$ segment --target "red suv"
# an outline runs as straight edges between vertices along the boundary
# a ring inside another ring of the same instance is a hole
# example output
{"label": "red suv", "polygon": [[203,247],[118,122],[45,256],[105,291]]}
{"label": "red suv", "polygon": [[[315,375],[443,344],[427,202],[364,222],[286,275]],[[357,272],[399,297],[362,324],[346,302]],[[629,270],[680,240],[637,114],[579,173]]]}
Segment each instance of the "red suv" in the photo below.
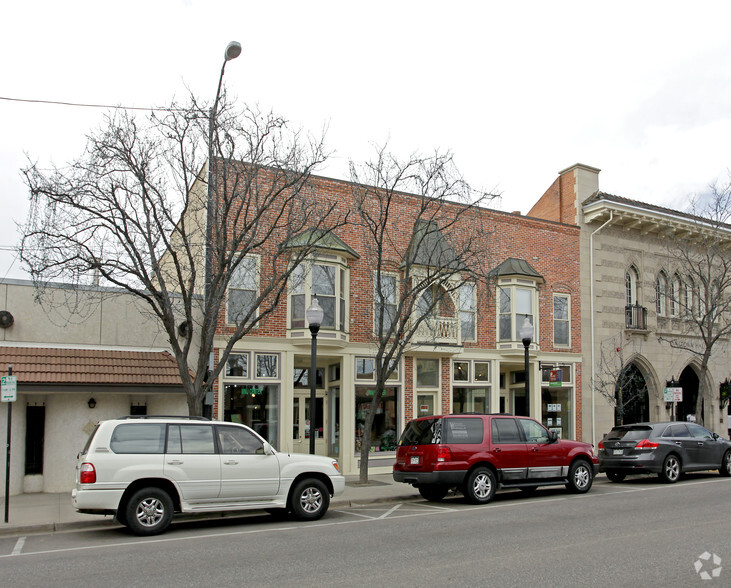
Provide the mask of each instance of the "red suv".
{"label": "red suv", "polygon": [[588,492],[599,466],[592,445],[577,441],[559,439],[557,435],[533,419],[505,414],[461,414],[417,418],[408,423],[401,437],[393,470],[393,480],[412,484],[426,500],[439,501],[455,486],[471,503],[480,504],[489,502],[498,488],[519,488],[529,491],[544,485],[565,484],[568,490],[577,493]]}

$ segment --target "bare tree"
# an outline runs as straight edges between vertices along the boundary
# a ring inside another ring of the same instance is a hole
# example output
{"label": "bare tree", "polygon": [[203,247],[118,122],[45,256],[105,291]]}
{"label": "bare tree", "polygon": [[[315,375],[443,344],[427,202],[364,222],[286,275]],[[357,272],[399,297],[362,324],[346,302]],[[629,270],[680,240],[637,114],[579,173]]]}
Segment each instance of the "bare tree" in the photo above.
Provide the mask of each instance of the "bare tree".
{"label": "bare tree", "polygon": [[704,423],[703,407],[710,409],[720,402],[709,380],[709,365],[715,356],[723,357],[731,334],[731,224],[731,182],[724,185],[713,185],[707,199],[691,199],[690,212],[687,229],[676,229],[670,234],[667,242],[670,260],[676,271],[671,280],[669,291],[670,315],[676,317],[681,332],[677,335],[664,335],[658,338],[673,348],[687,351],[697,357],[699,362],[699,388],[695,412],[697,422]]}
{"label": "bare tree", "polygon": [[[190,415],[201,415],[206,392],[210,391],[234,344],[259,324],[277,307],[292,269],[310,253],[316,242],[342,221],[335,218],[334,204],[312,192],[308,183],[312,171],[326,159],[322,140],[291,129],[285,118],[228,102],[224,91],[210,109],[194,97],[188,102],[142,118],[122,109],[107,114],[100,129],[89,135],[85,153],[66,167],[46,170],[32,163],[24,171],[32,202],[20,253],[37,285],[60,280],[80,286],[94,282],[115,286],[145,302],[163,327],[178,365]],[[228,327],[227,342],[212,373],[207,373],[216,331],[221,316]],[[287,246],[296,235],[296,247]]]}
{"label": "bare tree", "polygon": [[630,344],[623,341],[622,335],[619,334],[601,341],[599,364],[593,384],[595,390],[599,391],[608,404],[614,407],[615,415],[615,425],[627,424],[627,418],[633,414],[642,413],[642,406],[646,403],[648,396],[648,391],[645,379],[630,359],[639,354],[641,350],[634,338]]}
{"label": "bare tree", "polygon": [[483,229],[478,207],[493,196],[472,189],[457,171],[451,154],[436,153],[425,157],[414,155],[402,162],[383,147],[376,150],[376,158],[360,166],[350,163],[355,205],[355,220],[362,232],[375,306],[375,322],[371,341],[374,348],[375,388],[362,425],[360,453],[360,483],[368,482],[368,461],[372,438],[374,419],[391,375],[405,353],[421,345],[454,344],[460,340],[460,289],[466,284],[475,291],[477,283],[486,278],[487,232]]}

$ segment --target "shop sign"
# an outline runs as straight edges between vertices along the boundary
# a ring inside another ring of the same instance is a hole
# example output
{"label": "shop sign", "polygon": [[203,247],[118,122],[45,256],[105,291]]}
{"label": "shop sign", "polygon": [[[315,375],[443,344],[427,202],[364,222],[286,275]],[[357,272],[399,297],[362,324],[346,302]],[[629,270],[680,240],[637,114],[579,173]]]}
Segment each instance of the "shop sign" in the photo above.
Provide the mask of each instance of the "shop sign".
{"label": "shop sign", "polygon": [[263,388],[255,386],[242,386],[239,394],[244,395],[248,394],[253,395],[259,395],[263,393]]}
{"label": "shop sign", "polygon": [[8,375],[9,376],[2,376],[1,381],[1,390],[2,402],[15,402],[17,399],[17,377]]}
{"label": "shop sign", "polygon": [[562,386],[562,369],[554,369],[549,371],[549,386]]}

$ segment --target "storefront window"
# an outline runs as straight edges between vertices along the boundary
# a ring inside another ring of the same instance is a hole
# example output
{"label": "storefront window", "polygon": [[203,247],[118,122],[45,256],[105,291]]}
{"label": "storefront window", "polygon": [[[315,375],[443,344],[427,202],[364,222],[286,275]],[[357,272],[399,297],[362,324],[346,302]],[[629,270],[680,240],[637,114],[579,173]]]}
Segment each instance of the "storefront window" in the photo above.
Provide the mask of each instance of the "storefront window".
{"label": "storefront window", "polygon": [[227,361],[225,375],[233,377],[248,377],[248,354],[229,354]]}
{"label": "storefront window", "polygon": [[363,386],[356,386],[355,393],[355,420],[356,424],[355,441],[355,451],[359,452],[364,442],[369,443],[370,451],[374,452],[395,451],[398,437],[396,426],[398,421],[397,406],[398,389],[394,387],[387,387],[380,399],[375,412],[370,440],[364,439],[364,424],[372,403],[375,391],[373,387]]}
{"label": "storefront window", "polygon": [[469,412],[485,413],[489,412],[489,388],[453,387],[453,403],[452,412],[455,414],[461,414]]}
{"label": "storefront window", "polygon": [[558,434],[559,438],[573,438],[573,432],[571,429],[571,388],[547,387],[542,388],[542,405],[543,425],[552,431]]}
{"label": "storefront window", "polygon": [[242,423],[250,427],[276,448],[278,436],[278,421],[279,385],[265,384],[237,384],[225,386],[224,411],[224,421]]}

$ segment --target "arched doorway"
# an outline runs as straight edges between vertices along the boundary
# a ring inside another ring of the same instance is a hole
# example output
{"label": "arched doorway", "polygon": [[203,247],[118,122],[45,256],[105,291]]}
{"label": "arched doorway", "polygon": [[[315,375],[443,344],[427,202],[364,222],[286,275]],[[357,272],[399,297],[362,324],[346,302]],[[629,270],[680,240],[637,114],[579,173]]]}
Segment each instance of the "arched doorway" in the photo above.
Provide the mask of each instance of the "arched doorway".
{"label": "arched doorway", "polygon": [[676,411],[676,420],[681,421],[686,421],[690,415],[692,421],[695,417],[696,405],[699,388],[699,380],[695,371],[691,366],[687,366],[680,375],[679,384],[683,391],[683,400],[677,404]]}
{"label": "arched doorway", "polygon": [[615,387],[615,425],[649,421],[649,398],[647,385],[644,376],[635,363],[631,363],[622,370]]}

